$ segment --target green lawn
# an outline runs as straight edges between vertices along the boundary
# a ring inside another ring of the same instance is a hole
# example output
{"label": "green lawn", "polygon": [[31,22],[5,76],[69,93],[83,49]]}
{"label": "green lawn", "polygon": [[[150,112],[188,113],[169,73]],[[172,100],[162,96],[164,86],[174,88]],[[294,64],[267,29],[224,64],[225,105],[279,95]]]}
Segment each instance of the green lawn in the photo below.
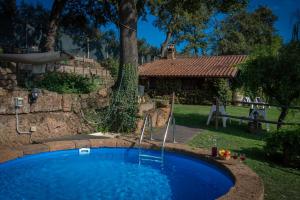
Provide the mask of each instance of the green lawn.
{"label": "green lawn", "polygon": [[[289,200],[300,199],[300,170],[283,167],[270,161],[265,157],[263,149],[264,143],[263,139],[265,135],[270,133],[263,132],[262,134],[257,135],[248,133],[246,122],[241,125],[236,120],[232,120],[231,124],[227,122],[227,128],[220,127],[217,131],[215,129],[212,122],[210,126],[206,126],[206,122],[210,108],[209,106],[180,105],[176,105],[174,111],[177,124],[193,127],[197,127],[203,129],[202,133],[190,140],[189,145],[196,147],[206,148],[210,148],[212,144],[212,138],[217,139],[217,147],[222,148],[229,149],[233,152],[242,153],[246,154],[247,160],[244,162],[257,173],[263,180],[265,188],[265,199],[287,199]],[[240,116],[246,116],[250,108],[238,107],[232,107],[230,106],[226,108],[228,114]],[[276,120],[280,112],[275,108],[268,109],[268,119],[272,120]],[[300,112],[291,112],[287,118],[287,121],[294,122],[300,119]],[[270,129],[276,129],[273,124]]]}

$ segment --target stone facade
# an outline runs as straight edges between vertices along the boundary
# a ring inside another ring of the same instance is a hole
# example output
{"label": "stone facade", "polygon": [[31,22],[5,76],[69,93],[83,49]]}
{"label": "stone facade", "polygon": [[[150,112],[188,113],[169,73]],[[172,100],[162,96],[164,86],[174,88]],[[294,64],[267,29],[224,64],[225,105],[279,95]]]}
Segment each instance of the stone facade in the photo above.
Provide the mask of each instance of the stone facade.
{"label": "stone facade", "polygon": [[[74,94],[59,94],[47,91],[42,91],[35,103],[29,103],[29,92],[24,90],[14,90],[12,91],[0,89],[0,144],[10,144],[12,145],[17,143],[26,144],[33,142],[37,142],[46,139],[69,135],[73,135],[83,133],[94,131],[94,128],[87,124],[83,119],[81,115],[81,110],[98,107],[103,107],[108,105],[109,89],[103,89],[93,93],[80,95]],[[24,100],[23,106],[19,110],[19,129],[22,131],[29,131],[31,127],[36,127],[36,130],[30,134],[18,134],[16,130],[16,117],[15,115],[16,111],[14,101],[14,97],[22,97]]]}

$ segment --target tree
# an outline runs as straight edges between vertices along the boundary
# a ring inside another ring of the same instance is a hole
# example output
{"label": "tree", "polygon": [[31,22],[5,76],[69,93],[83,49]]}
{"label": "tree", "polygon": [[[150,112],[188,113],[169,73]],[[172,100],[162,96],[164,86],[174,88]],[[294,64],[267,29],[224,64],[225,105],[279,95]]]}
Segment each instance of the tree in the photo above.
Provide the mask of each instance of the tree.
{"label": "tree", "polygon": [[[145,57],[150,58],[148,57],[152,58],[158,56],[159,56],[160,52],[160,50],[158,48],[151,45],[144,39],[138,39],[138,54],[140,59],[144,59]],[[143,62],[139,63],[142,64],[142,63]]]}
{"label": "tree", "polygon": [[[206,1],[202,0],[198,1],[190,0],[181,1],[183,0],[167,0],[163,1],[154,1],[155,3],[150,4],[151,11],[157,18],[153,24],[166,34],[166,37],[161,46],[161,57],[165,57],[167,46],[171,40],[177,41],[181,31],[187,26],[186,30],[190,30],[188,26],[193,26],[196,24],[197,30],[196,34],[191,34],[197,37],[199,36],[202,37],[201,28],[204,28],[203,24],[206,24],[208,19],[214,14],[221,12],[223,13],[234,12],[243,8],[247,5],[248,0],[239,0],[235,1],[219,0]],[[203,46],[203,40],[200,42],[191,40],[187,38],[187,41],[191,43],[193,46],[197,45]],[[189,22],[193,22],[195,24],[189,24]],[[187,33],[182,32],[183,35]],[[206,8],[205,12],[201,12],[205,10]]]}
{"label": "tree", "polygon": [[8,1],[2,0],[0,6],[0,23],[1,27],[0,34],[0,45],[5,48],[5,50],[11,51],[15,48],[23,48],[33,46],[38,46],[42,36],[47,26],[44,26],[44,22],[48,20],[49,14],[47,10],[43,8],[41,4],[33,5],[21,1],[18,7],[16,7],[15,1]]}
{"label": "tree", "polygon": [[124,66],[129,64],[137,68],[138,62],[137,37],[137,22],[138,18],[135,1],[133,0],[121,0],[119,6],[119,12],[120,40],[120,64],[121,68],[124,68]]}
{"label": "tree", "polygon": [[43,34],[47,30],[47,26],[44,25],[44,22],[48,20],[49,16],[49,12],[40,4],[38,4],[35,6],[31,4],[25,3],[25,1],[21,1],[20,5],[18,8],[18,26],[17,24],[18,35],[17,40],[18,38],[18,43],[21,47],[25,47],[27,48],[33,46],[39,46],[40,41],[42,40]]}
{"label": "tree", "polygon": [[0,34],[0,38],[1,46],[4,47],[11,49],[16,46],[17,43],[15,39],[16,33],[17,13],[16,1],[14,0],[1,0],[0,3],[0,27],[1,25]]}
{"label": "tree", "polygon": [[300,37],[300,11],[299,9],[294,12],[296,13],[293,13],[294,21],[294,23],[292,31],[292,41],[299,41]]}
{"label": "tree", "polygon": [[275,31],[274,24],[277,18],[268,7],[260,7],[252,13],[250,13],[245,10],[243,10],[233,15],[228,16],[221,24],[220,28],[215,31],[218,36],[216,40],[216,45],[214,49],[215,54],[227,55],[234,54],[249,54],[258,45],[271,45],[272,39],[275,35]]}
{"label": "tree", "polygon": [[270,99],[274,99],[277,103],[281,105],[281,111],[280,115],[278,119],[278,124],[277,128],[279,129],[281,125],[288,113],[289,108],[292,102],[300,98],[300,85],[296,83],[300,83],[300,42],[290,42],[289,44],[283,45],[278,51],[278,43],[274,42],[271,46],[262,46],[256,50],[256,51],[246,63],[241,66],[241,79],[245,87],[249,88],[251,91],[255,92],[261,89],[265,95],[267,95]]}
{"label": "tree", "polygon": [[[195,10],[199,7],[197,2],[195,1],[179,1],[175,0],[171,1],[163,1],[158,5],[153,5],[152,3],[152,14],[156,16],[157,18],[154,23],[154,25],[163,31],[166,35],[166,37],[161,46],[161,57],[165,57],[166,55],[167,45],[179,35],[180,30],[182,30],[184,24],[188,21],[184,19],[186,18],[184,17],[190,17],[190,18],[199,16],[202,14],[200,13],[196,14]],[[191,5],[198,5],[193,10]],[[199,21],[200,24],[203,21]],[[193,20],[197,21],[197,19]]]}
{"label": "tree", "polygon": [[201,51],[202,55],[206,55],[207,43],[207,35],[203,31],[207,28],[207,24],[209,20],[210,14],[211,13],[207,13],[207,9],[205,5],[203,5],[199,11],[200,15],[195,19],[195,17],[188,14],[188,13],[184,14],[181,31],[180,29],[178,36],[177,35],[178,39],[177,39],[179,43],[183,42],[187,43],[183,50],[183,52],[191,54],[195,56],[199,56],[199,51],[201,48],[202,52]]}
{"label": "tree", "polygon": [[52,7],[51,12],[49,19],[46,36],[42,43],[40,44],[42,45],[41,47],[43,51],[54,51],[56,37],[57,35],[57,29],[58,31],[59,24],[64,7],[66,5],[67,1],[68,0],[54,0]]}

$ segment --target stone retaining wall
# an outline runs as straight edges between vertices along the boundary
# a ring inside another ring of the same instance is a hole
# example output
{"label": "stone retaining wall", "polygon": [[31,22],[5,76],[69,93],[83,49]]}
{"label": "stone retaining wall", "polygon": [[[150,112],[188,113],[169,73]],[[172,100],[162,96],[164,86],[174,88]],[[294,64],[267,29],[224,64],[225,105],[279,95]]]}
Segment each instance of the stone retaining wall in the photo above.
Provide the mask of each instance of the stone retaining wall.
{"label": "stone retaining wall", "polygon": [[[166,150],[189,155],[213,164],[228,171],[234,180],[235,184],[228,193],[219,198],[221,200],[263,200],[264,196],[264,187],[261,178],[248,167],[242,163],[232,160],[220,160],[210,157],[209,151],[197,148],[192,148],[188,146],[180,144],[173,144],[167,143],[165,147]],[[121,138],[119,139],[100,139],[78,140],[61,141],[49,142],[41,144],[26,145],[15,148],[0,147],[0,163],[27,155],[45,152],[78,148],[87,147],[97,148],[102,147],[139,147],[138,141],[132,138]],[[153,149],[160,149],[160,143],[151,141],[144,141],[141,146],[144,148]]]}
{"label": "stone retaining wall", "polygon": [[88,77],[93,77],[97,76],[100,77],[101,83],[103,85],[106,87],[110,87],[114,84],[114,80],[110,73],[110,71],[101,66],[98,62],[92,61],[94,62],[82,62],[78,61],[70,60],[67,64],[57,63],[39,65],[23,64],[18,64],[12,63],[8,63],[0,62],[0,88],[6,89],[8,90],[12,90],[18,86],[25,86],[28,81],[36,78],[40,78],[40,76],[48,72],[54,72],[73,73],[81,75]]}
{"label": "stone retaining wall", "polygon": [[141,130],[144,123],[144,117],[146,113],[150,115],[152,124],[151,124],[153,128],[159,128],[165,126],[168,120],[168,116],[169,118],[171,108],[170,105],[166,105],[165,107],[156,108],[156,106],[154,102],[149,102],[147,103],[143,103],[139,105],[139,108],[138,115],[140,118],[137,122],[137,127],[135,133],[138,134],[139,134]]}
{"label": "stone retaining wall", "polygon": [[16,68],[13,64],[10,64],[8,63],[4,65],[2,64],[0,67],[0,88],[8,89],[12,89],[16,87],[17,85]]}
{"label": "stone retaining wall", "polygon": [[[78,94],[59,94],[43,90],[35,103],[29,103],[29,91],[17,90],[11,91],[0,89],[0,144],[9,144],[13,145],[17,143],[26,144],[39,141],[46,139],[95,131],[93,127],[89,126],[82,118],[81,111],[88,108],[103,107],[108,105],[108,97],[109,89],[103,89],[94,93],[77,95]],[[15,112],[16,114],[14,99],[16,97],[22,97],[24,100],[24,105],[19,111],[19,129],[22,131],[29,131],[31,127],[36,127],[36,131],[31,134],[18,134],[16,130],[16,119]]]}

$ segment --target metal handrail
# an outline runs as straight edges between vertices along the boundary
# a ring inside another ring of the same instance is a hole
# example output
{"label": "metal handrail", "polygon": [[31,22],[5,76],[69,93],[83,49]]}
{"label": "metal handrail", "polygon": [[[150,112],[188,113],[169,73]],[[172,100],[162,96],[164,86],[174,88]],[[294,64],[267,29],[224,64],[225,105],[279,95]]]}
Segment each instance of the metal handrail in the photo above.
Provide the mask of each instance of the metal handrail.
{"label": "metal handrail", "polygon": [[163,140],[162,147],[162,151],[164,148],[165,144],[168,132],[169,127],[172,117],[171,115],[168,120],[167,126],[166,129]]}
{"label": "metal handrail", "polygon": [[170,113],[168,120],[167,126],[166,129],[164,136],[163,142],[162,145],[162,153],[164,150],[164,148],[167,136],[170,123],[172,120],[173,125],[172,123],[173,127],[173,141],[175,144],[175,119],[173,115],[174,104],[175,100],[175,94],[173,91],[172,100],[172,101]]}
{"label": "metal handrail", "polygon": [[[165,131],[161,149],[162,153],[164,152],[164,149],[167,137],[170,124],[172,121],[173,131],[173,143],[176,143],[175,138],[175,119],[173,113],[175,99],[175,95],[173,92],[171,108],[168,120],[166,129]],[[152,135],[152,119],[151,119],[149,114],[147,114],[144,119],[144,122],[141,134],[140,136],[139,145],[141,145],[144,135],[144,134],[146,127],[147,123],[150,124],[151,128],[151,131],[150,140],[153,140]]]}
{"label": "metal handrail", "polygon": [[140,136],[139,145],[141,145],[143,138],[146,126],[146,125],[148,121],[149,114],[147,114],[144,119],[144,121],[142,131]]}

